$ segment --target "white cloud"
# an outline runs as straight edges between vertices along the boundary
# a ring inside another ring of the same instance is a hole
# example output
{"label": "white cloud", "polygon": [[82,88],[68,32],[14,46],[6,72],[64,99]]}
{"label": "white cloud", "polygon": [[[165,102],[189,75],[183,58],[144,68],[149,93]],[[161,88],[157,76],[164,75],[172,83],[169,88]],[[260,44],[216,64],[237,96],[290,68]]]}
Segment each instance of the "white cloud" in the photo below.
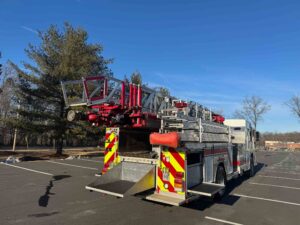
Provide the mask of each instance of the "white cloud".
{"label": "white cloud", "polygon": [[38,31],[32,28],[25,26],[21,26],[21,28],[25,30],[33,33],[38,34]]}

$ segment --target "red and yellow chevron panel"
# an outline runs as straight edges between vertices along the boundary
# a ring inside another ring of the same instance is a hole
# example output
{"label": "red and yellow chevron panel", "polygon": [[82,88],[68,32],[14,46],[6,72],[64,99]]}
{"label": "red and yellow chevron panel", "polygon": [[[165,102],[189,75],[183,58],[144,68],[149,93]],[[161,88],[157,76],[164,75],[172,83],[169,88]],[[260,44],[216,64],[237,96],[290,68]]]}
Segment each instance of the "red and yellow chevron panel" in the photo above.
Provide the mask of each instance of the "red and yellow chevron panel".
{"label": "red and yellow chevron panel", "polygon": [[157,192],[163,191],[164,192],[171,192],[179,194],[185,194],[185,176],[186,178],[185,169],[185,153],[181,151],[177,151],[176,149],[172,148],[167,148],[167,147],[162,150],[160,158],[160,162],[158,166],[157,173]]}
{"label": "red and yellow chevron panel", "polygon": [[102,174],[106,173],[107,171],[120,162],[120,158],[118,153],[119,143],[119,128],[106,128],[105,141],[104,163],[104,166],[102,170]]}

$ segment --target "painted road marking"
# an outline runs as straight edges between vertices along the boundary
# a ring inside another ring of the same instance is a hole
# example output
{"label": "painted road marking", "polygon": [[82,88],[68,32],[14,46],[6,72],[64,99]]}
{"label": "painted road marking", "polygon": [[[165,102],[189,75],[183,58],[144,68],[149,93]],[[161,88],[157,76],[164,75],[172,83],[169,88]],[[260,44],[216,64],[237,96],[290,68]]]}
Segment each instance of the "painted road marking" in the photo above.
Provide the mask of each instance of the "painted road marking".
{"label": "painted road marking", "polygon": [[249,184],[257,185],[266,186],[276,187],[283,188],[292,189],[296,190],[300,190],[300,188],[298,187],[283,186],[279,185],[275,185],[262,183],[249,182]]}
{"label": "painted road marking", "polygon": [[[87,159],[86,159],[81,158],[77,160],[80,160],[92,162],[100,163],[103,161],[97,160],[99,161],[95,160]],[[100,160],[103,160],[103,156],[102,159]]]}
{"label": "painted road marking", "polygon": [[297,180],[295,181],[299,180],[300,182],[300,179],[294,178],[283,177],[273,176],[263,175],[259,175],[257,176],[270,178],[279,179],[293,180]]}
{"label": "painted road marking", "polygon": [[99,170],[96,168],[88,167],[76,165],[64,163],[53,161],[48,161],[46,162],[53,163],[63,165],[75,167],[87,169],[94,170]]}
{"label": "painted road marking", "polygon": [[264,169],[266,170],[262,171],[262,172],[271,173],[281,173],[293,175],[300,175],[300,173],[294,172],[290,172],[276,171],[275,169],[275,171],[271,169],[269,170]]}
{"label": "painted road marking", "polygon": [[273,199],[264,198],[260,197],[245,195],[236,193],[232,194],[235,196],[247,198],[261,200],[267,201],[280,203],[287,204],[291,205],[300,206],[300,203],[297,203],[284,201]]}
{"label": "painted road marking", "polygon": [[46,175],[51,176],[55,176],[52,174],[44,172],[31,169],[30,169],[23,167],[10,164],[1,162],[1,164],[17,168],[33,172]]}
{"label": "painted road marking", "polygon": [[205,219],[213,220],[214,221],[221,222],[226,224],[237,225],[244,225],[242,224],[229,221],[216,218],[207,216],[205,216]]}

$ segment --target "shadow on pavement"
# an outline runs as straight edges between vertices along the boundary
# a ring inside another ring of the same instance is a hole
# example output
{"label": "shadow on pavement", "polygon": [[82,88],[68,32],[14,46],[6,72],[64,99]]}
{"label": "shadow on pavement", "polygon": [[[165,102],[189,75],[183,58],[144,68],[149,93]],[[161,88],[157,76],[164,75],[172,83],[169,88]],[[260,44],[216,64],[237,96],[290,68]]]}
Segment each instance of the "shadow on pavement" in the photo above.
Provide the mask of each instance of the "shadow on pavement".
{"label": "shadow on pavement", "polygon": [[46,192],[40,197],[38,203],[40,204],[38,205],[42,207],[46,207],[48,206],[49,198],[50,200],[50,195],[54,195],[56,193],[51,193],[51,189],[52,189],[54,185],[53,186],[53,182],[61,180],[67,178],[72,177],[69,175],[57,175],[53,176],[46,188]]}
{"label": "shadow on pavement", "polygon": [[30,161],[45,160],[49,160],[46,158],[44,158],[36,156],[32,156],[28,155],[30,156],[24,156],[18,159],[21,161]]}
{"label": "shadow on pavement", "polygon": [[[232,206],[233,205],[240,199],[240,197],[233,195],[229,194],[244,182],[248,180],[250,178],[246,176],[241,176],[239,177],[231,180],[227,183],[224,197],[220,199],[214,199],[207,197],[204,196],[199,198],[199,199],[192,202],[184,206],[184,207],[197,210],[201,210],[202,211],[210,207],[215,204],[219,204],[228,205]],[[261,163],[257,163],[257,165],[255,168],[255,174],[268,165]]]}
{"label": "shadow on pavement", "polygon": [[50,216],[58,214],[60,212],[55,211],[53,212],[47,213],[43,213],[31,214],[27,216],[29,217],[36,217],[37,218]]}

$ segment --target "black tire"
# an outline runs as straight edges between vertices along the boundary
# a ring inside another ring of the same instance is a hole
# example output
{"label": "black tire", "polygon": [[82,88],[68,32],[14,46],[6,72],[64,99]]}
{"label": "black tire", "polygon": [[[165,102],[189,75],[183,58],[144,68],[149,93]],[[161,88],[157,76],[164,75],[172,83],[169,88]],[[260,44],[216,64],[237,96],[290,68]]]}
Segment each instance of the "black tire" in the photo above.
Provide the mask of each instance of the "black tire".
{"label": "black tire", "polygon": [[253,155],[251,155],[250,164],[250,168],[248,172],[249,177],[253,177],[255,175],[255,171],[254,160]]}
{"label": "black tire", "polygon": [[226,173],[224,167],[221,165],[219,165],[217,169],[216,177],[216,181],[215,183],[219,184],[223,184],[224,186],[224,188],[215,195],[214,198],[216,200],[220,200],[225,194],[226,190],[226,186],[227,182]]}

